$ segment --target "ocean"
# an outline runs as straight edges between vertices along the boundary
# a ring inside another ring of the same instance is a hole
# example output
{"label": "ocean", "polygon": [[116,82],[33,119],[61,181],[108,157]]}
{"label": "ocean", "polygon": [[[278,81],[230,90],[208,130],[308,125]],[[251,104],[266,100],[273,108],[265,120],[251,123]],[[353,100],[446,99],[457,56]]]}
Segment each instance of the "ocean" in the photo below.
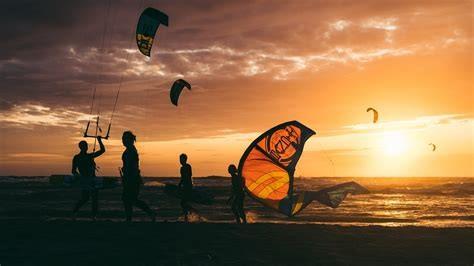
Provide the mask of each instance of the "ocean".
{"label": "ocean", "polygon": [[[249,221],[255,223],[328,224],[346,226],[363,226],[374,225],[395,227],[400,226],[451,227],[474,227],[474,178],[446,177],[430,178],[410,177],[396,178],[390,177],[319,178],[297,177],[295,181],[296,191],[317,190],[348,181],[356,181],[370,190],[371,194],[361,195],[350,195],[338,208],[333,209],[314,202],[295,217],[287,217],[265,207],[249,197],[246,197],[245,206]],[[79,199],[80,191],[77,187],[70,188],[50,184],[47,177],[0,177],[0,219],[28,219],[39,220],[69,219],[74,202]],[[215,195],[215,203],[209,206],[195,204],[194,207],[199,213],[195,220],[210,223],[232,223],[233,219],[230,206],[226,204],[230,191],[230,178],[220,177],[194,178],[194,185]],[[148,202],[158,213],[158,220],[172,222],[182,220],[179,200],[168,196],[163,191],[163,184],[168,183],[178,184],[179,178],[155,178],[147,177],[140,197]],[[123,209],[121,201],[121,187],[101,190],[99,196],[99,220],[121,221],[123,217]],[[90,205],[88,204],[81,209],[78,219],[88,219],[90,214]],[[147,220],[146,216],[139,210],[135,210],[136,221]]]}

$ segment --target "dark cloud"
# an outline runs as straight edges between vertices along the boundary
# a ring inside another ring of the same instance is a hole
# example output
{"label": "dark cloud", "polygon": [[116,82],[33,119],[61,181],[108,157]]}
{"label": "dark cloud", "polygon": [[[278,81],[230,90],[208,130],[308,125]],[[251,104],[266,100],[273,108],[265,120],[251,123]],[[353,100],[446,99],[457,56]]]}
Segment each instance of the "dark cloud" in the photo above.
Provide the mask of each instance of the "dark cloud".
{"label": "dark cloud", "polygon": [[0,99],[0,111],[3,111],[11,109],[14,105],[10,102],[2,99]]}
{"label": "dark cloud", "polygon": [[[349,64],[359,67],[365,63],[384,57],[409,55],[448,37],[455,35],[454,30],[458,29],[458,38],[472,38],[472,16],[469,1],[448,2],[416,1],[368,1],[356,4],[350,1],[262,1],[243,3],[239,1],[161,1],[157,3],[145,2],[166,12],[170,17],[170,28],[160,28],[151,61],[136,53],[127,53],[124,49],[136,50],[132,36],[140,10],[140,1],[105,1],[3,1],[0,5],[0,23],[7,26],[0,27],[0,34],[8,40],[0,43],[0,97],[5,101],[0,108],[11,108],[12,104],[34,103],[84,112],[89,104],[92,87],[97,86],[103,98],[103,112],[110,111],[119,80],[123,79],[124,88],[120,103],[123,108],[142,106],[140,93],[149,90],[148,99],[157,108],[165,109],[168,116],[158,117],[160,126],[176,127],[176,120],[184,119],[194,124],[202,116],[207,117],[218,108],[229,115],[246,116],[253,112],[256,100],[262,108],[269,108],[279,101],[266,95],[287,95],[290,90],[308,83],[303,77],[312,76],[334,65],[345,67]],[[191,103],[194,113],[192,117],[180,116],[167,109],[167,90],[172,81],[181,75],[204,89],[202,95],[192,94],[200,103]],[[348,27],[334,30],[330,25],[342,20],[348,21]],[[376,23],[390,23],[394,30],[381,29]],[[212,121],[209,127],[225,127],[224,122]],[[295,79],[292,84],[277,83],[290,78]],[[257,88],[260,94],[253,95]]]}

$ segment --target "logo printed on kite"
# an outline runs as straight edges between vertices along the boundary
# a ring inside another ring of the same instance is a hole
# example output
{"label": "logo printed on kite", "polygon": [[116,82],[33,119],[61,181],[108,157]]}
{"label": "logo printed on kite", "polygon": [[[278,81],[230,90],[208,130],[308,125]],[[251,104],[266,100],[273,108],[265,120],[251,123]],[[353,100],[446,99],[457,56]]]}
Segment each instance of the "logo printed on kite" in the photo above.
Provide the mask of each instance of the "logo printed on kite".
{"label": "logo printed on kite", "polygon": [[150,52],[153,42],[153,37],[151,37],[144,35],[140,34],[138,35],[137,36],[137,42],[140,50],[145,52],[148,53]]}
{"label": "logo printed on kite", "polygon": [[286,149],[291,145],[291,141],[288,137],[284,136],[282,137],[281,137],[279,141],[275,144],[275,149],[277,152],[277,153],[281,154],[285,153]]}
{"label": "logo printed on kite", "polygon": [[284,163],[292,161],[294,155],[295,155],[299,145],[299,135],[297,131],[291,126],[287,126],[286,128],[278,130],[271,135],[271,136],[267,138],[266,149],[271,156],[276,159],[280,162]]}

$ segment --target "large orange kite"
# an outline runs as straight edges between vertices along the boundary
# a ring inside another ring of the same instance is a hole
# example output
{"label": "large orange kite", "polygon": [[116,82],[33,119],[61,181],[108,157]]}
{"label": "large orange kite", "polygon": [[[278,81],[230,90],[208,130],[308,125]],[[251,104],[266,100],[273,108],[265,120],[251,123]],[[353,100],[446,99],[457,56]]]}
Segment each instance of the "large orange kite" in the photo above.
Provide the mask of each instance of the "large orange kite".
{"label": "large orange kite", "polygon": [[298,161],[303,151],[305,143],[315,132],[297,121],[291,121],[276,126],[267,131],[253,141],[244,153],[239,163],[239,173],[244,180],[246,190],[249,195],[263,204],[288,216],[293,216],[302,210],[314,200],[318,201],[333,208],[337,207],[347,195],[349,193],[358,194],[367,192],[367,190],[355,182],[350,182],[338,185],[318,191],[304,191],[297,193],[293,190],[293,184],[295,168]]}

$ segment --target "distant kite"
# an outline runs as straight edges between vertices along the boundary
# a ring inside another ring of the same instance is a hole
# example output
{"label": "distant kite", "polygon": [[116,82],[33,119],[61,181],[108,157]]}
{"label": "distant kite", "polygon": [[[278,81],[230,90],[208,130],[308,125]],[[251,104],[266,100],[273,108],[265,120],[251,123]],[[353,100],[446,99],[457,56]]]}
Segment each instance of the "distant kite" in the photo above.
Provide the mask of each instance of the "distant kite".
{"label": "distant kite", "polygon": [[378,119],[378,111],[373,108],[372,109],[371,107],[367,109],[366,112],[373,111],[373,123],[377,123]]}
{"label": "distant kite", "polygon": [[431,143],[428,145],[432,146],[432,151],[434,152],[436,150],[437,146],[435,144]]}
{"label": "distant kite", "polygon": [[160,24],[168,26],[168,16],[164,13],[160,11],[150,7],[144,10],[140,16],[137,26],[136,33],[136,39],[137,45],[141,53],[149,57],[151,52],[152,47],[156,32]]}
{"label": "distant kite", "polygon": [[187,89],[191,90],[191,85],[186,81],[182,79],[177,79],[173,84],[170,91],[170,99],[172,103],[176,106],[178,105],[178,101],[181,93],[184,87],[189,88]]}

